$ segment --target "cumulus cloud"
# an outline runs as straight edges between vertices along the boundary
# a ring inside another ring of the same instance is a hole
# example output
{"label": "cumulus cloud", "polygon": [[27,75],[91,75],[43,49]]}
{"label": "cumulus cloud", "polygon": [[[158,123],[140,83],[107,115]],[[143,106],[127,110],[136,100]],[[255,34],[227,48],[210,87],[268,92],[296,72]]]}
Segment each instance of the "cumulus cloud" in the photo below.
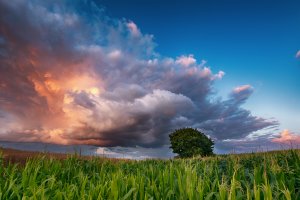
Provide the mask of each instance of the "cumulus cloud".
{"label": "cumulus cloud", "polygon": [[162,147],[168,144],[168,135],[173,129],[189,126],[203,130],[217,141],[229,139],[241,139],[256,131],[277,126],[277,121],[254,116],[247,110],[241,107],[252,94],[253,89],[249,84],[235,88],[226,100],[214,97],[213,83],[224,76],[223,70],[214,74],[204,61],[198,63],[193,55],[180,56],[175,59],[161,56],[154,50],[156,45],[153,41],[153,35],[143,34],[133,21],[111,19],[92,2],[74,1],[31,1],[0,1],[0,139],[12,141],[40,142],[60,144],[83,144],[109,147],[120,146],[133,147],[137,145],[143,148]]}

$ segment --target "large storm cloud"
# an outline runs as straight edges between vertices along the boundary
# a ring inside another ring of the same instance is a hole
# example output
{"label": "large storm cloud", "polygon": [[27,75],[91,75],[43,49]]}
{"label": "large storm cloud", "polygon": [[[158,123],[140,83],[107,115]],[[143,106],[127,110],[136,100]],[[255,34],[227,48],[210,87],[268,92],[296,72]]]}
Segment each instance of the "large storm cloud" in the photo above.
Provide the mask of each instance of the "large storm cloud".
{"label": "large storm cloud", "polygon": [[0,0],[0,140],[55,143],[60,144],[87,144],[103,146],[125,146],[160,147],[168,144],[168,135],[173,129],[189,126],[201,129],[215,140],[220,142],[224,140],[244,138],[256,131],[278,126],[277,121],[254,116],[247,110],[241,107],[251,95],[254,89],[249,85],[244,85],[234,88],[225,100],[219,99],[214,92],[213,85],[215,81],[220,81],[224,75],[222,71],[213,73],[205,62],[198,63],[194,55],[180,55],[176,58],[165,57],[156,52],[152,35],[142,33],[134,22],[127,20],[118,20],[106,16],[104,11],[91,2],[79,1],[40,1],[36,0],[26,1],[19,0],[11,1]]}

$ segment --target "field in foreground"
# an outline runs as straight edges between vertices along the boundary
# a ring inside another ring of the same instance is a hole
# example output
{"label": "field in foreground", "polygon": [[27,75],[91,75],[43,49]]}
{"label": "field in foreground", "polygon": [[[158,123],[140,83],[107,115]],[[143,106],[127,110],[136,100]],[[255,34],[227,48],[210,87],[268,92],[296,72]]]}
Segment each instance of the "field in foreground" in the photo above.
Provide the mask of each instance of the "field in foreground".
{"label": "field in foreground", "polygon": [[[63,155],[39,155],[28,153],[22,156],[18,154],[22,159],[15,158],[13,153],[6,150],[0,154],[0,199],[116,199],[223,199],[300,199],[300,152],[295,150],[238,155],[219,156],[201,159],[151,160],[140,161],[116,160],[98,158],[74,157]],[[24,160],[33,155],[32,159]]]}

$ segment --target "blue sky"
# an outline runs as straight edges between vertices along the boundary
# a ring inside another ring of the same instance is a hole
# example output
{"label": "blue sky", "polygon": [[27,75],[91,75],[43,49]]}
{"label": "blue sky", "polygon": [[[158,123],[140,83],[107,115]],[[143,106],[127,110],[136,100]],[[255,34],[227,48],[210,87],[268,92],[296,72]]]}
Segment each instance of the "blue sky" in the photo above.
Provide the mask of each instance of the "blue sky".
{"label": "blue sky", "polygon": [[215,142],[215,153],[240,152],[251,152],[262,146],[268,149],[277,149],[292,142],[300,145],[300,94],[299,90],[300,80],[300,22],[299,1],[253,1],[247,0],[179,1],[137,0],[117,1],[113,0],[77,1],[70,0],[54,1],[48,0],[0,1],[0,145],[36,150],[35,146],[41,150],[45,143],[53,150],[62,145],[61,151],[70,151],[67,146],[79,145],[87,150],[88,154],[105,152],[112,157],[122,156],[139,158],[154,157],[169,157],[173,155],[169,147],[169,133],[176,129],[184,127],[194,127],[210,136]]}
{"label": "blue sky", "polygon": [[255,92],[244,106],[256,114],[265,117],[276,117],[281,123],[281,128],[300,132],[300,103],[300,60],[296,58],[296,54],[300,47],[300,14],[299,10],[300,2],[295,0],[279,1],[264,0],[260,1],[239,0],[187,1],[130,0],[126,1],[100,0],[96,2],[103,6],[109,15],[120,18],[126,18],[135,22],[141,29],[143,33],[153,34],[157,45],[156,49],[162,55],[175,57],[184,54],[192,54],[199,60],[206,60],[213,71],[223,70],[226,74],[221,82],[215,84],[219,94],[226,98],[228,93],[237,85],[250,84],[255,88]]}

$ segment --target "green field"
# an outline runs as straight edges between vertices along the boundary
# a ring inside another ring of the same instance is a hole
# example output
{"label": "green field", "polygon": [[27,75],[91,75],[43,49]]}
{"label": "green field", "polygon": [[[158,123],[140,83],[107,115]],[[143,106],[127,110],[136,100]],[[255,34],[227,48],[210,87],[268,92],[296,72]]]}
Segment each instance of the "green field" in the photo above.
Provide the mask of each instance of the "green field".
{"label": "green field", "polygon": [[298,150],[274,152],[219,156],[204,158],[164,160],[147,160],[143,161],[111,160],[102,158],[84,159],[74,156],[63,160],[59,160],[43,157],[31,159],[24,164],[8,164],[3,162],[3,158],[0,159],[0,199],[100,199],[198,199],[218,199],[222,200],[233,199],[300,199],[300,154]]}

